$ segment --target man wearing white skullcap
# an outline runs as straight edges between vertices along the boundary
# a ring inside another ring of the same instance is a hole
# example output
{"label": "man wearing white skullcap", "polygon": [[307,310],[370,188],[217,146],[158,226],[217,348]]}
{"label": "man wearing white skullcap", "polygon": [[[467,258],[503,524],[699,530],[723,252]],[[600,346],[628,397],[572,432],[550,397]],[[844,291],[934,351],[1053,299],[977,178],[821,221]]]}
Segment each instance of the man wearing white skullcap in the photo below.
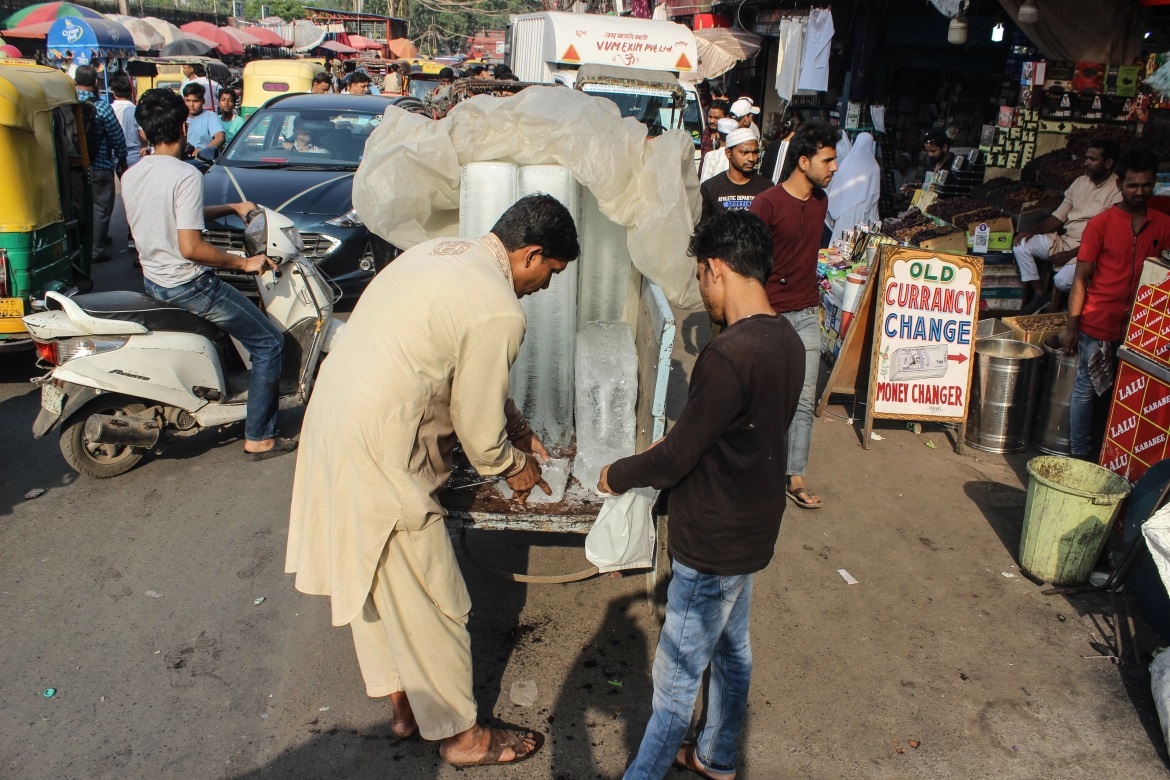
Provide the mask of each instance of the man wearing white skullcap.
{"label": "man wearing white skullcap", "polygon": [[755,171],[759,156],[759,143],[749,128],[740,127],[727,134],[726,147],[722,151],[728,163],[725,170],[703,181],[700,188],[702,199],[702,219],[723,210],[745,210],[749,208],[754,198],[773,185],[767,177],[759,176]]}
{"label": "man wearing white skullcap", "polygon": [[728,159],[724,151],[728,134],[740,128],[736,120],[729,118],[724,118],[717,121],[717,141],[713,138],[713,147],[704,157],[701,165],[700,182],[705,181],[715,175],[728,170]]}

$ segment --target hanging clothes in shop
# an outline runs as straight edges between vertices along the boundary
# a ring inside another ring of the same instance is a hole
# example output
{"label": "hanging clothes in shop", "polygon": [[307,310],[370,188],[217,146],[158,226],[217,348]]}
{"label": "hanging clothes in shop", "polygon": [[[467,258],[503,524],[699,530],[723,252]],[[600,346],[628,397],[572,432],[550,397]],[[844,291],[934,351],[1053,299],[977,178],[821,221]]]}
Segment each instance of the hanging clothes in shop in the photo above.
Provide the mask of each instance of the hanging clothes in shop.
{"label": "hanging clothes in shop", "polygon": [[827,190],[828,202],[828,213],[826,224],[832,231],[832,240],[840,238],[842,233],[860,224],[872,222],[879,217],[878,206],[881,188],[881,170],[875,156],[875,144],[872,135],[864,132],[859,134],[845,162],[841,164]]}
{"label": "hanging clothes in shop", "polygon": [[830,48],[834,32],[834,28],[831,11],[827,9],[813,9],[809,13],[797,88],[818,91],[827,91],[828,85]]}
{"label": "hanging clothes in shop", "polygon": [[796,90],[801,71],[801,64],[804,48],[805,31],[808,21],[808,16],[782,17],[779,33],[775,88],[778,95],[786,101],[791,101],[793,95]]}

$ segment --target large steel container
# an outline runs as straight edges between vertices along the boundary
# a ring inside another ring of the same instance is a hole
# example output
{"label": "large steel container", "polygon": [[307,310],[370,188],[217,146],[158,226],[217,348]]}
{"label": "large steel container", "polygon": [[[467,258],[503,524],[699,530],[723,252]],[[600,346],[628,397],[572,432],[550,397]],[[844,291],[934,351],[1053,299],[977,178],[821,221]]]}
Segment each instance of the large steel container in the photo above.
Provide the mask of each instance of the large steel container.
{"label": "large steel container", "polygon": [[1078,355],[1066,355],[1061,348],[1058,337],[1052,337],[1043,344],[1044,351],[1043,366],[1036,415],[1032,431],[1032,446],[1041,452],[1052,455],[1070,455],[1071,451],[1069,424],[1069,408],[1078,366]]}
{"label": "large steel container", "polygon": [[1028,447],[1043,350],[1039,346],[1009,339],[983,339],[975,342],[974,369],[966,434],[966,443],[977,449],[995,453],[1018,452]]}

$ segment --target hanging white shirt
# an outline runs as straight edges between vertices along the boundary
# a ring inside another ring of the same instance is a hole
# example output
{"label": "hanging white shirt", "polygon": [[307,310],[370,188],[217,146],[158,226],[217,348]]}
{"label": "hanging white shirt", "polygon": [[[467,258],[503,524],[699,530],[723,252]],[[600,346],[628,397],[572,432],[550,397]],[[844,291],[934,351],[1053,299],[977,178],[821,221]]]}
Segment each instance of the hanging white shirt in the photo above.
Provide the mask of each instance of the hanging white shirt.
{"label": "hanging white shirt", "polygon": [[809,13],[807,33],[805,39],[797,88],[825,92],[828,88],[829,62],[830,48],[834,31],[831,11],[827,9],[814,9]]}

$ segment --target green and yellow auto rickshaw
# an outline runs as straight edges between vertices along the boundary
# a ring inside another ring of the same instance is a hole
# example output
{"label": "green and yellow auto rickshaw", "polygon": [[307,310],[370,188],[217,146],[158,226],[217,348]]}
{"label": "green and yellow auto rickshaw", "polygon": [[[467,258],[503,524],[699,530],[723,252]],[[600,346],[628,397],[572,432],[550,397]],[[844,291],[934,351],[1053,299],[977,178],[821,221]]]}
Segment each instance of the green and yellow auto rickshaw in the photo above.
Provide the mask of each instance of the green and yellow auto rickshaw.
{"label": "green and yellow auto rickshaw", "polygon": [[88,237],[92,202],[85,180],[89,162],[85,139],[83,116],[72,81],[61,71],[27,62],[0,60],[0,170],[5,171],[6,186],[0,187],[0,351],[32,346],[21,318],[50,290],[69,294],[90,289]]}

